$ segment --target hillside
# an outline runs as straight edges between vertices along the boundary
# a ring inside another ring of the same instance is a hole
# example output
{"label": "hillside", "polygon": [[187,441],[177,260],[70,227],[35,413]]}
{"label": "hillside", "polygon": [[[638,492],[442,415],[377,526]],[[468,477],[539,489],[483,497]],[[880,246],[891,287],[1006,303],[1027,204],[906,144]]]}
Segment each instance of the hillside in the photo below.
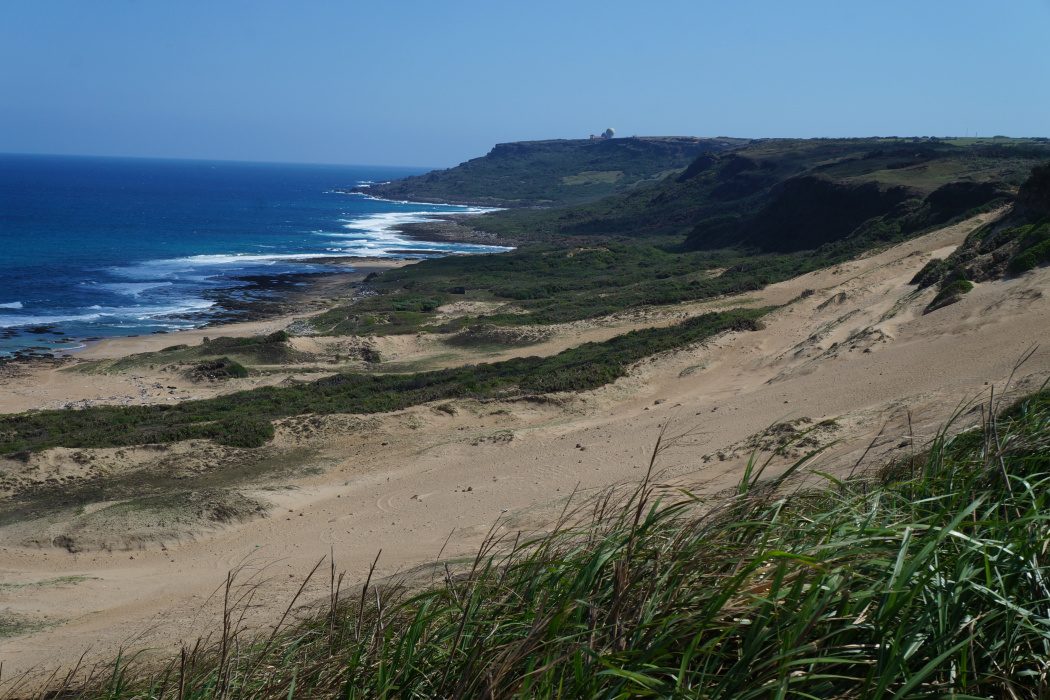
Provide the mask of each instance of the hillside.
{"label": "hillside", "polygon": [[[676,240],[639,227],[613,241],[598,233],[598,244],[586,246],[554,238],[500,255],[442,258],[368,277],[363,294],[300,323],[297,332],[328,337],[376,338],[391,335],[436,335],[449,344],[471,347],[530,344],[547,333],[544,327],[606,317],[645,307],[664,306],[751,292],[904,240],[962,217],[1002,208],[1020,192],[1020,205],[1000,220],[981,227],[947,260],[930,261],[911,281],[922,288],[940,284],[928,311],[954,302],[977,281],[1025,271],[1048,259],[1047,227],[1041,216],[1047,180],[1044,167],[1024,169],[1047,145],[1022,143],[989,151],[932,141],[871,151],[872,140],[756,142],[732,153],[702,154],[672,182],[582,207],[557,210],[542,216],[611,211],[646,196],[652,221],[688,200],[707,202],[689,210],[695,218],[721,205],[736,213],[703,218]],[[109,447],[208,438],[232,447],[260,447],[274,437],[274,420],[305,413],[379,413],[437,400],[468,396],[485,399],[595,388],[616,380],[637,360],[754,321],[765,309],[750,317],[711,317],[695,328],[687,324],[563,353],[549,361],[519,359],[461,370],[421,371],[383,365],[377,356],[358,347],[325,369],[342,372],[302,386],[269,387],[222,400],[136,409],[97,406],[71,416],[49,412],[0,418],[0,454],[59,447]],[[289,333],[246,341],[218,338],[205,349],[173,346],[138,360],[140,364],[181,362],[221,366],[244,377],[261,368],[301,365],[306,356],[288,345]],[[979,255],[999,273],[984,275],[962,266]],[[459,302],[471,305],[473,312],[451,316],[441,310]],[[608,214],[599,220],[611,226],[625,225],[626,218]],[[986,240],[1009,242],[1009,248],[987,250]]]}
{"label": "hillside", "polygon": [[729,152],[701,154],[685,171],[660,183],[586,204],[545,211],[509,210],[469,220],[470,227],[498,235],[551,241],[597,236],[685,245],[689,249],[739,248],[769,252],[814,249],[825,243],[847,237],[867,222],[868,235],[887,240],[945,222],[967,211],[1015,192],[1034,166],[1050,158],[1050,144],[1044,139],[1018,139],[1000,143],[928,139],[773,139],[752,141]]}
{"label": "hillside", "polygon": [[1050,163],[1033,169],[1032,174],[1019,188],[1015,205],[1010,215],[1000,220],[981,226],[969,235],[964,243],[945,259],[932,260],[911,281],[921,288],[937,285],[938,294],[927,308],[927,313],[959,301],[962,295],[973,290],[974,284],[1022,274],[1050,261]]}
{"label": "hillside", "polygon": [[[559,323],[598,317],[638,306],[674,303],[748,291],[845,260],[875,248],[899,242],[957,219],[1009,203],[1035,166],[1050,157],[1050,144],[1039,140],[1021,140],[999,145],[928,140],[874,139],[835,140],[830,139],[757,141],[729,152],[701,154],[685,171],[660,183],[583,205],[540,210],[515,209],[458,219],[459,226],[517,238],[523,244],[513,252],[481,258],[444,258],[382,275],[369,282],[378,295],[315,318],[315,328],[329,334],[459,332],[470,324],[526,325]],[[449,322],[438,317],[436,307],[456,299],[494,305],[472,318]],[[499,302],[514,304],[514,313],[493,312]]]}
{"label": "hillside", "polygon": [[554,140],[497,144],[487,155],[473,159],[452,168],[353,190],[386,199],[507,207],[557,206],[589,201],[654,183],[687,167],[701,153],[723,151],[747,143],[740,139],[705,139],[686,137],[633,137],[617,139],[573,140]]}

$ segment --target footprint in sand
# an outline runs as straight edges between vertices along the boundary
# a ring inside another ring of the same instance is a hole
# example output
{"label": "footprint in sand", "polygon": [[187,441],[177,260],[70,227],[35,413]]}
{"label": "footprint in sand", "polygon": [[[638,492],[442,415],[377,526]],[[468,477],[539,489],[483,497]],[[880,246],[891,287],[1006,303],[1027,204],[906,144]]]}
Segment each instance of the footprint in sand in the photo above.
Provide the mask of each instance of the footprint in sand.
{"label": "footprint in sand", "polygon": [[213,566],[224,573],[238,570],[242,572],[239,578],[248,578],[253,574],[266,568],[272,564],[273,560],[269,552],[264,552],[265,548],[247,544],[244,548],[216,558]]}
{"label": "footprint in sand", "polygon": [[378,499],[376,505],[381,512],[393,514],[399,513],[407,506],[407,502],[412,494],[402,491],[397,491],[383,494]]}
{"label": "footprint in sand", "polygon": [[[530,476],[535,478],[524,477],[522,480],[527,482],[526,484],[532,491],[547,491],[552,483],[565,479],[568,469],[565,465],[552,458],[550,458],[531,472]],[[563,459],[562,462],[570,457],[576,457],[576,451]]]}

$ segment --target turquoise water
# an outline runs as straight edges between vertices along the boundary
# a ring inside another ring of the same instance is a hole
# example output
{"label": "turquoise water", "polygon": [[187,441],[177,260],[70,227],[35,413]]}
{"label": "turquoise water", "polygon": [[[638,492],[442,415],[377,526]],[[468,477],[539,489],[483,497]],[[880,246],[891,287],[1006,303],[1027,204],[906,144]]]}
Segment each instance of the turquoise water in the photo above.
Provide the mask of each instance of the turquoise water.
{"label": "turquoise water", "polygon": [[420,242],[398,236],[390,227],[434,212],[475,211],[470,208],[385,201],[337,190],[423,172],[413,168],[245,163],[43,156],[0,155],[0,356],[22,348],[69,349],[86,339],[179,330],[231,318],[221,299],[241,288],[249,297],[254,287],[244,277],[277,282],[286,275],[332,271],[327,265],[292,262],[297,258],[356,256],[405,257],[405,251],[492,252],[504,249],[485,246]]}

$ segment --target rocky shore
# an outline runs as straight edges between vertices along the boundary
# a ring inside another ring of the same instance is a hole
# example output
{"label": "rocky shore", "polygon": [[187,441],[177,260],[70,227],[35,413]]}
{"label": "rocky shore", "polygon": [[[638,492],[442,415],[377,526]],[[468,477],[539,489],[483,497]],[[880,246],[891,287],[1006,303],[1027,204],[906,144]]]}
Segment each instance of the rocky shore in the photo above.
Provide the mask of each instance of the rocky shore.
{"label": "rocky shore", "polygon": [[470,226],[470,220],[476,215],[472,214],[439,214],[427,217],[428,221],[400,224],[393,229],[407,236],[419,241],[450,243],[466,243],[510,247],[516,247],[521,244],[520,240],[501,237],[495,234],[479,230]]}
{"label": "rocky shore", "polygon": [[[216,304],[203,313],[175,317],[196,323],[198,329],[214,329],[235,324],[253,324],[270,322],[279,318],[317,313],[334,303],[349,300],[356,295],[356,286],[370,273],[410,264],[416,261],[373,257],[345,256],[341,257],[305,258],[297,262],[331,266],[331,272],[246,276],[235,278],[242,286],[206,292],[205,296]],[[0,367],[13,364],[48,367],[67,362],[68,358],[96,345],[124,339],[144,340],[157,336],[179,336],[190,331],[158,331],[142,336],[136,335],[109,337],[65,338],[63,344],[43,344],[35,337],[45,333],[54,333],[54,325],[4,329],[4,337],[24,339],[25,347],[0,357]],[[176,342],[164,340],[165,345]]]}

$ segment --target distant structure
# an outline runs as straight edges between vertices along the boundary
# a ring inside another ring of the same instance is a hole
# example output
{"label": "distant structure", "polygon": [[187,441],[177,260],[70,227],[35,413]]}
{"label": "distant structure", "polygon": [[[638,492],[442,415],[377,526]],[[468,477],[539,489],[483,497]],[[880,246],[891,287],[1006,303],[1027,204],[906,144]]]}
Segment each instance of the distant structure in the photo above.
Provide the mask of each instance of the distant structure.
{"label": "distant structure", "polygon": [[602,134],[598,135],[591,134],[589,139],[612,139],[614,136],[616,130],[611,127],[607,129]]}

